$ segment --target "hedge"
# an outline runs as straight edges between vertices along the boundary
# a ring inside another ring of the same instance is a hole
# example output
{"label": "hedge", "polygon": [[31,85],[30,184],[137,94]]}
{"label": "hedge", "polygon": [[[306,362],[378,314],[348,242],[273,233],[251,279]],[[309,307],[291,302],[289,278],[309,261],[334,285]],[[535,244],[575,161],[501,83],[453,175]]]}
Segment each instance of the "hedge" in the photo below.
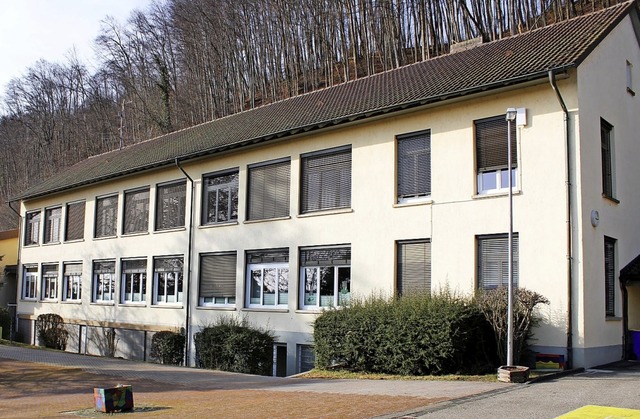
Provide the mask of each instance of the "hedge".
{"label": "hedge", "polygon": [[186,337],[182,334],[170,331],[161,331],[154,334],[152,341],[150,355],[161,363],[171,365],[182,365],[184,357],[184,350],[186,341]]}

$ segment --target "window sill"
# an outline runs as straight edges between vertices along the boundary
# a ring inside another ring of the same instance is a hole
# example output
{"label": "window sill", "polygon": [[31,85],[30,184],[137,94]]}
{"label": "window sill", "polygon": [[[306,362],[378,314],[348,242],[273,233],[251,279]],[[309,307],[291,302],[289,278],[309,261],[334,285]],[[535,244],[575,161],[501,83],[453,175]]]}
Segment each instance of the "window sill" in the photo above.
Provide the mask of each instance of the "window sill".
{"label": "window sill", "polygon": [[168,233],[177,232],[181,232],[186,231],[186,228],[183,226],[179,226],[181,227],[172,228],[157,230],[154,231],[155,234]]}
{"label": "window sill", "polygon": [[624,320],[621,318],[623,317],[613,316],[606,316],[605,319],[606,322],[616,322]]}
{"label": "window sill", "polygon": [[243,308],[242,311],[245,312],[269,312],[274,313],[272,312],[283,313],[288,313],[290,309],[286,308],[279,308],[259,307],[250,307],[248,308]]}
{"label": "window sill", "polygon": [[103,302],[99,301],[93,301],[89,304],[91,305],[100,306],[115,306],[115,301],[107,301]]}
{"label": "window sill", "polygon": [[607,194],[602,194],[602,198],[603,198],[613,203],[617,204],[621,203],[619,202],[621,201],[611,196],[605,195]]}
{"label": "window sill", "polygon": [[127,237],[131,237],[140,236],[149,235],[149,231],[145,231],[141,232],[138,232],[124,233],[120,236],[123,238]]}
{"label": "window sill", "polygon": [[354,212],[352,208],[343,208],[341,209],[336,209],[320,210],[307,213],[305,213],[297,215],[297,218],[305,218],[319,216],[339,214],[353,213]]}
{"label": "window sill", "polygon": [[407,201],[395,203],[393,206],[395,208],[399,208],[416,206],[425,205],[429,205],[433,204],[433,200],[430,198],[426,198],[424,199]]}
{"label": "window sill", "polygon": [[150,306],[154,308],[171,309],[183,309],[184,307],[181,303],[177,304],[169,303],[157,303]]}
{"label": "window sill", "polygon": [[51,242],[43,243],[43,246],[52,246],[61,244],[60,240],[55,242]]}
{"label": "window sill", "polygon": [[216,306],[210,305],[212,306],[197,306],[196,309],[201,310],[225,311],[236,311],[236,307],[234,306],[228,306],[222,305]]}
{"label": "window sill", "polygon": [[67,240],[64,241],[65,245],[67,243],[75,243],[84,242],[84,237],[83,239]]}
{"label": "window sill", "polygon": [[[502,191],[501,189],[501,191],[485,193],[481,193],[473,195],[471,199],[486,199],[502,197],[506,197],[509,195],[509,191],[507,190]],[[515,196],[516,195],[521,195],[522,191],[519,189],[514,189],[512,194]]]}
{"label": "window sill", "polygon": [[43,303],[58,303],[58,300],[56,299],[44,299],[39,302]]}
{"label": "window sill", "polygon": [[252,224],[266,222],[275,221],[286,220],[290,220],[291,218],[291,216],[288,216],[284,217],[278,217],[265,219],[255,220],[247,220],[242,223],[244,224]]}
{"label": "window sill", "polygon": [[322,314],[327,309],[315,308],[313,309],[300,309],[295,311],[296,314]]}
{"label": "window sill", "polygon": [[235,221],[223,222],[217,223],[203,224],[197,227],[200,229],[204,229],[220,227],[233,226],[238,225],[239,223],[236,219]]}
{"label": "window sill", "polygon": [[20,301],[22,302],[33,303],[37,303],[38,301],[37,299],[33,298],[34,299],[26,298],[21,298]]}
{"label": "window sill", "polygon": [[119,237],[116,235],[114,235],[112,236],[94,237],[93,240],[95,241],[99,241],[104,240],[115,239]]}
{"label": "window sill", "polygon": [[38,247],[41,245],[38,243],[34,243],[36,244],[29,244],[23,245],[23,248],[33,248]]}
{"label": "window sill", "polygon": [[119,306],[124,307],[145,307],[147,306],[146,303],[142,302],[123,302],[119,304]]}
{"label": "window sill", "polygon": [[78,305],[82,304],[82,301],[80,300],[65,300],[61,301],[61,304],[73,304]]}

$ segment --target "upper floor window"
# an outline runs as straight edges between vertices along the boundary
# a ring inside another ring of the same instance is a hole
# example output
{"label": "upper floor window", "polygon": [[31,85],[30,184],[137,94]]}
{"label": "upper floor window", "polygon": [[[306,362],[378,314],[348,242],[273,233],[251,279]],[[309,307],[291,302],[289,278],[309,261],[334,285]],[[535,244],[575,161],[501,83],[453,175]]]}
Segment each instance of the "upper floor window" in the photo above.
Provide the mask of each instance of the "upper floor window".
{"label": "upper floor window", "polygon": [[85,210],[85,203],[83,200],[82,202],[78,202],[67,204],[66,209],[66,218],[65,241],[80,240],[84,238]]}
{"label": "upper floor window", "polygon": [[397,243],[397,291],[399,295],[404,295],[414,293],[430,293],[431,289],[431,244],[429,240],[413,240],[411,241],[402,241]]}
{"label": "upper floor window", "polygon": [[603,119],[601,118],[600,122],[601,144],[602,179],[602,194],[606,197],[615,199],[614,194],[614,176],[612,150],[612,136],[613,126]]}
{"label": "upper floor window", "polygon": [[161,185],[157,185],[156,210],[156,230],[163,230],[184,227],[185,223],[186,199],[186,180],[174,183]]}
{"label": "upper floor window", "polygon": [[121,273],[122,277],[121,286],[121,301],[124,303],[134,303],[145,302],[146,298],[147,266],[147,259],[136,259],[134,260],[126,260],[122,261],[122,268]]}
{"label": "upper floor window", "polygon": [[37,245],[39,242],[40,225],[41,217],[41,210],[26,213],[25,218],[24,246],[33,245]]}
{"label": "upper floor window", "polygon": [[204,177],[203,186],[203,211],[202,224],[208,224],[223,223],[236,220],[238,219],[238,169],[234,171],[216,174]]}
{"label": "upper floor window", "polygon": [[302,173],[301,186],[301,212],[305,213],[323,210],[346,208],[351,207],[351,146],[311,153],[301,156]]}
{"label": "upper floor window", "polygon": [[290,216],[290,158],[256,164],[248,167],[248,195],[247,220],[259,220],[286,217]]}
{"label": "upper floor window", "polygon": [[33,300],[37,299],[38,266],[36,265],[25,265],[23,273],[22,290],[21,295],[23,300]]}
{"label": "upper floor window", "polygon": [[605,276],[604,280],[605,284],[605,314],[607,317],[611,317],[615,316],[615,255],[616,239],[605,237],[604,242],[604,266]]}
{"label": "upper floor window", "polygon": [[[478,281],[478,288],[486,290],[493,289],[503,286],[507,287],[509,274],[508,265],[509,261],[508,244],[508,234],[498,234],[500,235],[481,236],[477,237],[477,242],[478,250],[477,257],[478,265],[477,269]],[[518,267],[519,253],[518,249],[519,245],[518,233],[514,233],[513,238],[512,250],[513,254],[513,285],[518,286],[519,271]]]}
{"label": "upper floor window", "polygon": [[62,297],[63,301],[81,301],[82,277],[82,263],[65,263],[63,269],[63,278]]}
{"label": "upper floor window", "polygon": [[116,236],[117,230],[118,198],[117,194],[112,196],[96,198],[95,236],[96,238],[105,237],[111,237]]}
{"label": "upper floor window", "polygon": [[626,89],[629,94],[633,96],[635,96],[635,92],[633,88],[633,65],[627,59],[626,64]]}
{"label": "upper floor window", "polygon": [[60,241],[61,219],[62,211],[62,207],[51,208],[45,209],[44,232],[44,243],[57,243]]}
{"label": "upper floor window", "polygon": [[179,303],[183,301],[183,257],[167,257],[165,258],[158,258],[154,259],[154,296],[153,300],[154,304]]}
{"label": "upper floor window", "polygon": [[199,304],[202,306],[213,305],[231,305],[235,304],[236,288],[236,266],[237,256],[235,252],[221,253],[201,255],[200,262]]}
{"label": "upper floor window", "polygon": [[127,234],[144,232],[148,232],[149,206],[149,188],[145,189],[125,192],[124,197],[124,212],[123,233]]}
{"label": "upper floor window", "polygon": [[491,193],[509,189],[509,173],[511,173],[513,187],[516,187],[517,175],[517,154],[516,123],[511,123],[511,158],[512,166],[510,171],[508,167],[508,124],[504,115],[475,121],[476,158],[477,170],[477,190],[479,194]]}
{"label": "upper floor window", "polygon": [[53,300],[57,299],[58,279],[58,264],[42,264],[42,277],[41,300]]}
{"label": "upper floor window", "polygon": [[97,261],[93,263],[93,302],[110,302],[114,301],[116,279],[115,274],[115,261]]}
{"label": "upper floor window", "polygon": [[280,250],[271,250],[248,252],[246,256],[247,270],[247,307],[273,307],[278,306],[285,307],[288,305],[289,273],[289,253],[287,248]]}
{"label": "upper floor window", "polygon": [[431,161],[430,138],[430,131],[402,136],[397,137],[397,202],[402,203],[431,195]]}
{"label": "upper floor window", "polygon": [[351,291],[351,247],[329,247],[327,248],[319,248],[301,249],[300,254],[300,281],[301,305],[303,309],[315,309],[323,307],[332,307],[344,305],[350,301]]}

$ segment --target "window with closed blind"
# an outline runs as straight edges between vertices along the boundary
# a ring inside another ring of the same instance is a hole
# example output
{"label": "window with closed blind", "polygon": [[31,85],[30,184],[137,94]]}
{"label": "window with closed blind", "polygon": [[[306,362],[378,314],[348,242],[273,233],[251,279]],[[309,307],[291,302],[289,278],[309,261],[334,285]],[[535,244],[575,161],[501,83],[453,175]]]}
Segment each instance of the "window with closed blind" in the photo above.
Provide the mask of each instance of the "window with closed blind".
{"label": "window with closed blind", "polygon": [[247,252],[246,257],[247,270],[246,293],[247,297],[246,306],[251,307],[274,308],[286,308],[288,304],[289,278],[289,249],[272,249],[266,250]]}
{"label": "window with closed blind", "polygon": [[431,163],[430,134],[429,130],[424,132],[405,135],[397,137],[397,203],[408,202],[430,196],[431,194]]}
{"label": "window with closed blind", "polygon": [[202,225],[222,223],[227,223],[238,219],[238,198],[239,178],[238,169],[206,176],[203,179],[203,200]]}
{"label": "window with closed blind", "polygon": [[397,291],[399,295],[415,294],[422,293],[430,293],[431,289],[431,244],[429,239],[422,240],[400,241],[397,244]]}
{"label": "window with closed blind", "polygon": [[300,295],[301,301],[300,305],[302,309],[313,310],[328,307],[335,307],[344,305],[350,301],[351,293],[351,247],[337,247],[305,248],[300,250]]}
{"label": "window with closed blind", "polygon": [[[508,278],[509,274],[508,269],[508,234],[499,234],[501,235],[481,236],[477,237],[477,246],[478,250],[477,257],[478,264],[477,268],[478,284],[478,288],[487,290],[497,288],[501,286],[508,286]],[[519,258],[519,244],[518,233],[513,233],[513,284],[516,288],[518,284],[519,274],[518,264]]]}
{"label": "window with closed blind", "polygon": [[118,198],[117,194],[112,196],[96,198],[95,233],[96,238],[116,236],[117,228]]}
{"label": "window with closed blind", "polygon": [[25,221],[24,246],[37,245],[39,242],[40,227],[41,217],[41,211],[37,211],[27,212],[25,216]]}
{"label": "window with closed blind", "polygon": [[235,305],[236,287],[236,266],[237,256],[236,252],[225,252],[227,253],[204,254],[200,256],[199,300],[200,306]]}
{"label": "window with closed blind", "polygon": [[290,215],[290,158],[277,160],[248,166],[248,195],[247,220],[260,220],[287,217]]}
{"label": "window with closed blind", "polygon": [[186,195],[186,181],[180,181],[168,184],[158,185],[156,195],[156,205],[155,230],[164,230],[185,227]]}
{"label": "window with closed blind", "polygon": [[125,192],[124,197],[124,211],[123,234],[130,234],[135,233],[148,232],[149,221],[149,206],[150,192],[149,188],[138,190]]}
{"label": "window with closed blind", "polygon": [[513,187],[516,187],[517,175],[517,151],[516,124],[511,123],[511,151],[512,169],[508,170],[508,124],[504,115],[493,117],[475,121],[476,160],[477,170],[477,189],[479,194],[496,192],[508,189],[509,173],[511,173]]}
{"label": "window with closed blind", "polygon": [[616,239],[605,237],[604,242],[604,259],[605,281],[605,315],[608,317],[615,317],[615,253]]}
{"label": "window with closed blind", "polygon": [[301,214],[323,210],[347,208],[351,207],[351,146],[306,154],[301,156]]}
{"label": "window with closed blind", "polygon": [[44,231],[44,243],[58,243],[60,240],[61,218],[62,214],[62,207],[55,207],[53,208],[48,208],[45,210]]}
{"label": "window with closed blind", "polygon": [[66,207],[66,218],[65,239],[66,241],[81,240],[84,238],[85,210],[85,201],[81,202],[69,203]]}

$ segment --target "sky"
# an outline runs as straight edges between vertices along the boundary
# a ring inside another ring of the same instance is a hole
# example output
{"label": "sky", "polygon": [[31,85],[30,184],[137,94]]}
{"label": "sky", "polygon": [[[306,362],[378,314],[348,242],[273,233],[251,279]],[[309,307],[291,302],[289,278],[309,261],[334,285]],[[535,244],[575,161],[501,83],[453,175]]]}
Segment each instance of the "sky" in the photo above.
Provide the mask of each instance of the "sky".
{"label": "sky", "polygon": [[99,33],[101,22],[106,16],[111,16],[124,24],[133,9],[145,10],[152,0],[2,0],[0,7],[0,97],[4,93],[7,83],[13,78],[20,77],[40,59],[52,62],[64,63],[74,47],[81,62],[87,64],[92,72],[91,64],[94,60],[93,41]]}

